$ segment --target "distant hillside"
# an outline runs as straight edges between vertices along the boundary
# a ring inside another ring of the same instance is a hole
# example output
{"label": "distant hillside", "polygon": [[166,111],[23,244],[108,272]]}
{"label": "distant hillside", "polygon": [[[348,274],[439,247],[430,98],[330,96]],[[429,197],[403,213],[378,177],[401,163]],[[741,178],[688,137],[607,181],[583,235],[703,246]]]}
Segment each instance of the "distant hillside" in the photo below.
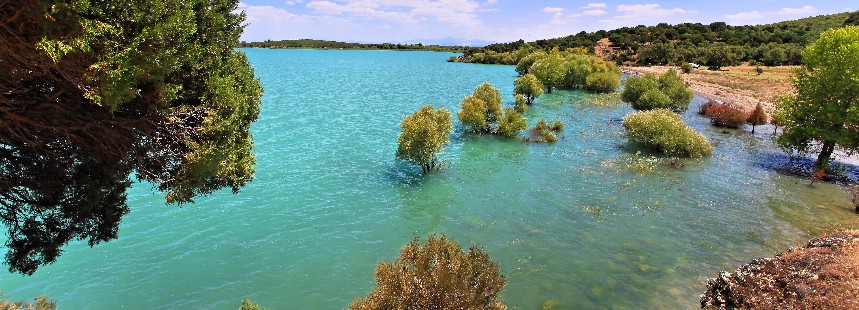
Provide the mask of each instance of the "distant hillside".
{"label": "distant hillside", "polygon": [[318,49],[357,49],[380,50],[420,50],[443,51],[465,51],[470,47],[461,46],[424,45],[420,43],[413,44],[373,43],[354,43],[331,41],[308,39],[300,39],[298,40],[284,40],[274,41],[268,40],[261,42],[240,42],[239,47],[249,48],[253,47],[262,48],[295,48]]}
{"label": "distant hillside", "polygon": [[619,63],[662,64],[681,62],[691,62],[706,63],[724,59],[728,64],[751,60],[768,65],[796,65],[801,61],[800,53],[804,46],[812,42],[825,30],[851,24],[859,24],[859,11],[812,17],[764,25],[748,26],[730,26],[723,22],[717,22],[706,25],[698,23],[686,23],[674,25],[663,23],[653,26],[625,27],[609,31],[583,32],[565,37],[527,42],[520,40],[516,42],[493,44],[481,48],[468,50],[461,59],[467,62],[476,57],[482,63],[500,63],[515,64],[518,60],[515,52],[522,49],[547,50],[556,47],[562,50],[569,48],[586,47],[603,57],[615,60]]}

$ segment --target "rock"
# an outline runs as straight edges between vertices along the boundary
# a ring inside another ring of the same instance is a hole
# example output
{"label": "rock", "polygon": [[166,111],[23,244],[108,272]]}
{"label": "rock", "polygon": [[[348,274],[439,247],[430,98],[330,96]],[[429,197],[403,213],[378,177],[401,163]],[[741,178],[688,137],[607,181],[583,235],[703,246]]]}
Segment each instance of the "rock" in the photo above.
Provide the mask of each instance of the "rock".
{"label": "rock", "polygon": [[859,230],[835,233],[824,237],[811,239],[805,246],[792,249],[773,258],[766,258],[753,260],[733,273],[721,272],[714,278],[708,280],[706,292],[701,295],[701,308],[713,309],[859,309],[859,288],[856,284],[859,279]]}

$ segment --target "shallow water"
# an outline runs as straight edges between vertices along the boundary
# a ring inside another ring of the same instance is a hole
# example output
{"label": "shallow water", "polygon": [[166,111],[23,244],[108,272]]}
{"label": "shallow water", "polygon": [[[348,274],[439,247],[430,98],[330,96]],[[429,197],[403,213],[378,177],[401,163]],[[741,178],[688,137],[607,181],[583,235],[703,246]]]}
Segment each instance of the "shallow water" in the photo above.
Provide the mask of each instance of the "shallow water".
{"label": "shallow water", "polygon": [[558,301],[561,308],[695,308],[707,279],[720,270],[732,270],[754,258],[769,256],[825,232],[858,227],[847,192],[837,185],[809,182],[774,171],[772,162],[782,154],[770,141],[771,127],[759,127],[757,136],[737,129],[724,134],[693,112],[704,99],[697,96],[685,119],[714,143],[714,155],[686,161],[680,170],[661,164],[648,174],[630,170],[628,163],[648,152],[627,145],[616,119],[631,111],[628,106],[602,107],[581,103],[588,93],[560,91],[542,96],[525,115],[532,126],[540,118],[561,120],[567,125],[558,144],[525,144],[517,140],[466,134],[457,129],[445,151],[446,167],[423,177],[419,168],[393,160],[400,119],[428,102],[457,112],[460,100],[485,80],[501,89],[505,102],[512,102],[513,67],[444,62],[452,54],[423,52],[283,50],[245,49],[266,90],[259,121],[253,125],[258,163],[256,179],[235,196],[225,190],[183,207],[167,206],[148,184],[137,184],[128,195],[132,211],[123,221],[118,240],[90,248],[84,243],[71,244],[56,264],[42,268],[32,278],[6,273],[0,276],[0,286],[7,298],[28,299],[42,292],[57,300],[61,309],[237,308],[245,296],[270,309],[338,309],[373,289],[373,271],[379,259],[393,259],[412,236],[446,232],[464,245],[479,244],[499,262],[509,282],[502,296],[512,308],[537,309],[548,300]]}

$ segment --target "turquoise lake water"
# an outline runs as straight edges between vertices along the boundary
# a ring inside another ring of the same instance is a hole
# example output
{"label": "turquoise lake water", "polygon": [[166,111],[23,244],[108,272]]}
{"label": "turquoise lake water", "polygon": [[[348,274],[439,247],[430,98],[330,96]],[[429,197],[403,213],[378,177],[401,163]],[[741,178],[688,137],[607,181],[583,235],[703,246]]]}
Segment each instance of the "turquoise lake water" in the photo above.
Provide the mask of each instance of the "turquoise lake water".
{"label": "turquoise lake water", "polygon": [[714,143],[714,155],[687,161],[679,170],[660,163],[653,172],[637,173],[628,167],[641,149],[628,147],[617,119],[632,110],[628,106],[604,107],[583,103],[586,93],[560,91],[542,96],[525,114],[531,126],[540,118],[563,120],[566,128],[556,144],[524,144],[518,140],[465,134],[457,127],[445,152],[446,167],[423,177],[418,167],[394,161],[400,119],[428,102],[457,112],[461,99],[486,80],[500,89],[506,103],[512,102],[513,67],[447,63],[448,53],[379,51],[338,51],[245,49],[265,88],[261,116],[253,127],[257,153],[256,179],[235,196],[224,190],[181,208],[164,204],[162,195],[139,183],[129,193],[130,214],[124,217],[118,239],[92,248],[80,242],[69,245],[57,263],[41,268],[32,278],[3,272],[0,285],[7,298],[28,299],[43,292],[59,302],[60,309],[236,309],[245,297],[271,309],[339,309],[374,289],[374,267],[380,259],[394,259],[411,237],[445,232],[465,246],[474,243],[489,251],[509,280],[502,297],[514,309],[539,309],[548,299],[561,303],[557,309],[602,308],[696,308],[707,279],[721,270],[732,270],[754,258],[769,256],[826,232],[857,227],[859,217],[853,213],[847,192],[837,185],[810,182],[777,171],[787,157],[769,141],[772,127],[759,127],[757,136],[741,129],[724,133],[693,112],[706,99],[696,96],[685,119]]}

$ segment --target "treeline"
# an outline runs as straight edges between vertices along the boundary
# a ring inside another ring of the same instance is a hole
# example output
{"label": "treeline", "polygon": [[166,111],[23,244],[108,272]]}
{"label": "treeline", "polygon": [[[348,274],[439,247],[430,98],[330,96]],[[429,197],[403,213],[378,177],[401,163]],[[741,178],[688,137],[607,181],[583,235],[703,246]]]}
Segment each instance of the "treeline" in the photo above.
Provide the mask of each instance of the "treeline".
{"label": "treeline", "polygon": [[590,33],[582,32],[566,37],[528,42],[521,40],[515,42],[494,44],[465,51],[459,61],[492,64],[517,64],[524,49],[548,50],[555,47],[562,49],[584,47],[619,64],[634,63],[645,65],[693,62],[716,67],[738,64],[745,61],[751,61],[766,65],[800,65],[802,48],[813,41],[826,30],[843,26],[859,24],[859,11],[850,13],[824,15],[766,25],[748,26],[730,26],[723,22],[717,22],[706,25],[698,23],[686,23],[675,25],[663,23],[653,26],[625,27],[608,31],[602,30]]}
{"label": "treeline", "polygon": [[369,44],[307,39],[300,39],[298,40],[280,40],[276,41],[268,40],[260,42],[248,42],[242,41],[238,46],[244,48],[294,48],[317,49],[355,49],[378,50],[417,50],[440,51],[448,51],[465,52],[470,47],[458,46],[424,45],[420,43],[414,44],[375,43]]}

